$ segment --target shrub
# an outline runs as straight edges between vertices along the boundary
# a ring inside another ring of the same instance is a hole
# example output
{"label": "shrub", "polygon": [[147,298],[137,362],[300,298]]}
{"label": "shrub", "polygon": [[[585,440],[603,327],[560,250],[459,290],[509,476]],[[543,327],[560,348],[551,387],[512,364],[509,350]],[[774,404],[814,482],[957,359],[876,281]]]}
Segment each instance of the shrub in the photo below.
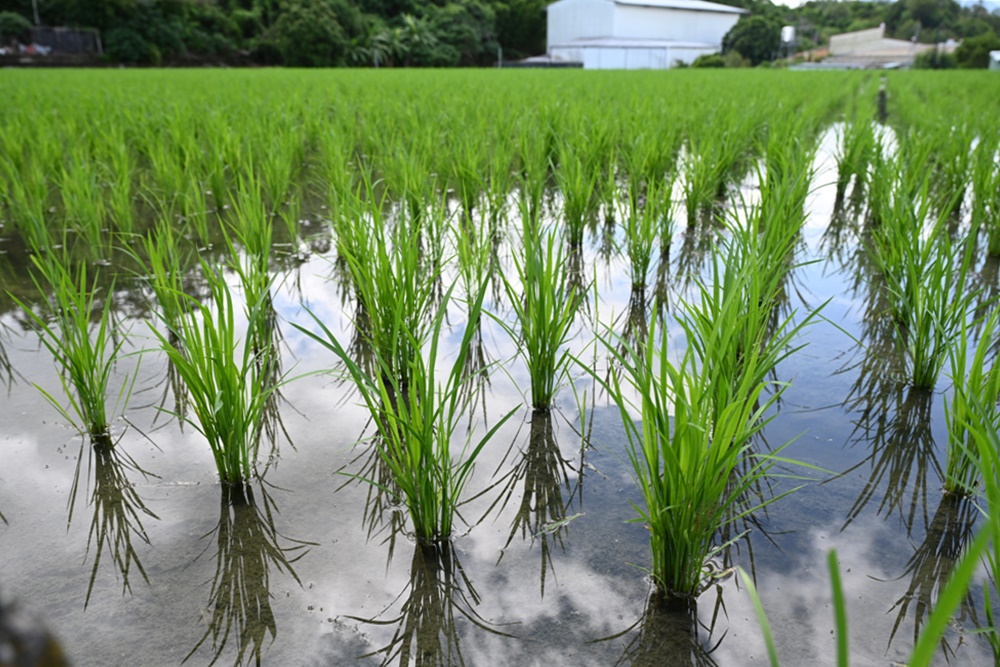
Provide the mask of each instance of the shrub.
{"label": "shrub", "polygon": [[754,66],[766,61],[771,61],[780,48],[780,24],[772,19],[761,16],[741,17],[733,28],[724,36],[722,45],[724,54],[735,51],[751,61]]}
{"label": "shrub", "polygon": [[119,62],[143,64],[149,63],[151,58],[151,47],[140,34],[131,28],[117,28],[108,32],[104,40],[104,48],[107,55],[111,60]]}
{"label": "shrub", "polygon": [[983,69],[987,68],[989,64],[989,53],[993,50],[1000,50],[1000,37],[991,32],[974,37],[965,38],[955,51],[955,56],[958,67],[968,69],[976,68]]}
{"label": "shrub", "polygon": [[344,61],[349,43],[349,38],[330,4],[323,2],[311,3],[297,2],[289,5],[278,20],[267,33],[266,38],[280,54],[283,64],[298,67],[319,67],[339,65]]}
{"label": "shrub", "polygon": [[913,65],[913,69],[954,69],[958,66],[955,54],[941,52],[936,49],[930,49],[919,54],[916,58]]}
{"label": "shrub", "polygon": [[701,55],[691,63],[691,67],[700,68],[724,68],[726,64],[724,57],[719,53]]}

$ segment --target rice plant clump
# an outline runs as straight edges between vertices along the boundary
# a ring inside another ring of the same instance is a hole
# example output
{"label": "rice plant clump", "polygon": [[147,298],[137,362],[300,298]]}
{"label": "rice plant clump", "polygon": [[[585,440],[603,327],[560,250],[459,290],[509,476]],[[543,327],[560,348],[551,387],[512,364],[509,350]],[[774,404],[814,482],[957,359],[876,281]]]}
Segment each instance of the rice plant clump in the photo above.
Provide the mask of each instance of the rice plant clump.
{"label": "rice plant clump", "polygon": [[774,268],[774,244],[786,255],[788,243],[764,243],[754,228],[732,229],[734,237],[714,252],[712,282],[699,286],[699,298],[684,306],[679,316],[688,344],[676,363],[670,360],[668,337],[653,325],[644,346],[638,347],[620,339],[600,338],[612,358],[612,370],[607,380],[590,371],[620,409],[627,438],[627,451],[644,503],[635,509],[650,532],[653,581],[668,598],[688,599],[700,593],[706,582],[708,560],[741,535],[717,542],[724,529],[778,498],[755,499],[756,491],[776,460],[775,455],[754,452],[752,439],[769,422],[768,414],[784,387],[766,380],[780,361],[793,351],[792,340],[814,315],[795,322],[793,313],[781,321],[774,321],[774,300],[782,279]]}
{"label": "rice plant clump", "polygon": [[569,356],[563,345],[569,340],[576,314],[581,304],[584,290],[571,284],[567,263],[567,257],[554,232],[537,233],[527,225],[522,236],[523,256],[515,258],[517,282],[503,279],[511,304],[517,328],[498,320],[503,327],[518,341],[520,352],[526,362],[531,383],[531,404],[534,409],[544,410],[550,408],[565,371]]}
{"label": "rice plant clump", "polygon": [[[353,379],[377,429],[376,447],[409,513],[416,538],[424,544],[444,543],[451,537],[464,489],[473,471],[476,458],[497,431],[517,410],[510,411],[474,442],[472,431],[458,448],[454,444],[459,427],[467,418],[470,396],[464,385],[475,380],[466,372],[466,361],[477,326],[487,286],[485,282],[477,291],[475,300],[469,306],[469,319],[455,358],[443,383],[438,380],[439,347],[444,341],[446,308],[452,289],[447,291],[429,326],[426,355],[420,353],[410,359],[402,377],[391,369],[390,363],[378,349],[374,350],[376,369],[369,371],[358,364],[329,328],[314,316],[322,332],[318,334],[297,325],[293,325],[335,354]],[[420,347],[413,331],[403,330],[412,345]]]}
{"label": "rice plant clump", "polygon": [[[114,303],[110,297],[114,283],[110,283],[103,294],[98,282],[99,271],[91,273],[84,262],[72,264],[68,252],[34,253],[31,258],[35,268],[31,278],[39,293],[49,295],[46,312],[38,313],[24,302],[12,297],[38,328],[43,345],[50,351],[60,372],[61,385],[69,403],[68,408],[52,394],[38,386],[38,389],[62,416],[95,439],[108,439],[110,423],[107,407],[107,399],[112,383],[115,364],[125,342],[125,337],[117,332],[113,318]],[[125,409],[136,376],[125,377],[115,403],[114,412]],[[95,313],[98,321],[92,324]]]}
{"label": "rice plant clump", "polygon": [[[249,342],[255,339],[255,328],[267,326],[267,304],[262,300],[247,306],[247,327],[244,341],[237,338],[238,324],[232,295],[223,275],[203,263],[202,269],[212,297],[206,304],[183,294],[190,305],[171,332],[178,345],[165,333],[157,329],[153,330],[166,354],[185,384],[188,394],[188,407],[194,416],[184,415],[184,419],[206,438],[212,451],[221,481],[231,483],[249,480],[254,476],[258,451],[271,394],[278,390],[283,378],[270,381],[256,370],[262,365],[259,355],[278,353],[274,347],[257,348]],[[272,366],[273,361],[262,364]]]}
{"label": "rice plant clump", "polygon": [[953,384],[953,394],[951,400],[945,404],[945,414],[948,430],[947,461],[945,488],[946,492],[963,495],[973,495],[980,482],[981,472],[977,463],[978,454],[973,437],[974,433],[997,423],[1000,418],[998,403],[1000,399],[1000,371],[995,358],[991,365],[988,360],[1000,316],[1000,311],[995,311],[984,325],[970,361],[968,355],[970,327],[964,325],[956,343],[949,352]]}

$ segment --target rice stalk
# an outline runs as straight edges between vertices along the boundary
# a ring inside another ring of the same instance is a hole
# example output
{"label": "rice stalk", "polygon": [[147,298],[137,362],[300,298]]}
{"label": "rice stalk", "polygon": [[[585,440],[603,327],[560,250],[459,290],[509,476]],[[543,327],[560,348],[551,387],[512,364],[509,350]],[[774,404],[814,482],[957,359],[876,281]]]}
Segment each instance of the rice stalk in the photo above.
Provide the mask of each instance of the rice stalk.
{"label": "rice stalk", "polygon": [[[98,269],[90,272],[84,262],[72,264],[64,247],[62,252],[34,253],[31,257],[33,266],[32,281],[40,294],[47,295],[44,310],[40,313],[13,295],[12,299],[20,306],[38,330],[42,344],[50,351],[59,370],[63,392],[70,403],[66,406],[51,393],[35,385],[58,412],[78,429],[96,438],[109,435],[110,421],[107,403],[116,364],[125,342],[114,321],[113,283],[102,288]],[[137,370],[125,375],[110,415],[114,416],[124,411],[133,387]]]}
{"label": "rice stalk", "polygon": [[[377,349],[375,355],[378,370],[372,373],[358,365],[330,329],[314,315],[321,333],[315,333],[296,324],[297,328],[329,350],[344,364],[375,424],[381,441],[379,453],[392,476],[395,488],[407,506],[415,536],[423,545],[444,544],[451,536],[465,487],[469,480],[480,452],[515,411],[508,412],[481,436],[475,439],[471,432],[459,448],[453,442],[467,406],[464,384],[470,380],[465,372],[465,361],[475,329],[471,324],[478,320],[486,288],[482,285],[469,308],[469,319],[455,359],[443,383],[438,380],[439,347],[443,341],[448,293],[430,322],[426,357],[419,353],[407,360],[406,383]],[[402,332],[419,351],[420,333],[403,327]]]}

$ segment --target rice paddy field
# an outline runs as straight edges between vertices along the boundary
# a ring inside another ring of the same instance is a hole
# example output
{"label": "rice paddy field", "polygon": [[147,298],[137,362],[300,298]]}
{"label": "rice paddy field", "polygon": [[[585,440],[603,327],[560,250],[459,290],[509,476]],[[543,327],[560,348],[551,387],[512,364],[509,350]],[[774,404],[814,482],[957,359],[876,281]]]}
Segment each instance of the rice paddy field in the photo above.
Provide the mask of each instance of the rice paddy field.
{"label": "rice paddy field", "polygon": [[1000,291],[1000,78],[988,72],[868,72],[297,71],[121,71],[0,71],[0,384],[0,595],[43,620],[77,665],[797,665],[996,664],[1000,465],[997,295]]}

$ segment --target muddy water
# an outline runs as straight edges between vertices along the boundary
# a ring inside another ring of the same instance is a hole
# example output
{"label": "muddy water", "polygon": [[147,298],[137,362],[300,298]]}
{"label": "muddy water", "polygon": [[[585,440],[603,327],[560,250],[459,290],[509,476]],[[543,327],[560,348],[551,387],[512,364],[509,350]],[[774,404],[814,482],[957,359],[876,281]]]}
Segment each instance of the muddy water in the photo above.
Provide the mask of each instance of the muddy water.
{"label": "muddy water", "polygon": [[[284,442],[267,463],[265,480],[236,492],[219,487],[208,447],[195,432],[164,412],[173,406],[165,359],[155,350],[122,359],[120,375],[138,366],[139,379],[125,419],[116,423],[119,457],[99,457],[47,405],[32,384],[54,391],[60,386],[51,358],[13,312],[3,315],[2,345],[11,368],[0,424],[0,554],[1,593],[37,613],[56,633],[76,665],[163,665],[253,662],[274,665],[410,664],[523,665],[766,665],[763,641],[747,595],[727,567],[739,566],[754,574],[786,665],[833,665],[835,644],[826,555],[837,549],[849,613],[852,665],[886,665],[905,660],[930,602],[972,529],[976,510],[942,496],[944,382],[937,393],[916,394],[886,379],[876,351],[869,355],[851,339],[865,334],[862,294],[855,289],[854,237],[837,247],[832,220],[831,135],[823,144],[800,259],[820,260],[794,270],[790,306],[802,312],[828,301],[821,319],[804,333],[805,347],[783,362],[776,375],[790,384],[760,447],[794,441],[783,454],[816,467],[783,470],[789,477],[774,480],[774,492],[803,486],[756,517],[749,534],[718,565],[720,576],[690,614],[671,613],[648,603],[648,537],[643,525],[629,522],[640,499],[626,462],[619,413],[598,398],[582,439],[578,407],[567,387],[550,419],[520,408],[479,459],[462,527],[449,554],[431,560],[406,536],[403,510],[351,475],[370,475],[371,450],[358,442],[368,421],[350,391],[334,376],[314,372],[332,367],[332,358],[290,324],[312,325],[304,305],[345,338],[352,327],[332,276],[331,257],[315,254],[277,288],[275,302],[282,321],[286,370],[299,378],[285,387],[282,414],[293,447]],[[495,373],[473,418],[478,430],[521,404],[527,376],[503,330],[490,324],[484,330],[484,349],[508,371]],[[984,622],[981,602],[971,597],[956,619],[939,661],[965,665],[990,663],[986,645],[970,631]],[[601,260],[594,241],[587,267],[597,267],[600,319],[610,323],[629,307],[626,259]],[[131,351],[155,348],[145,320],[129,319]],[[588,323],[572,346],[583,355],[592,339]],[[457,332],[463,321],[457,308],[451,320]]]}

